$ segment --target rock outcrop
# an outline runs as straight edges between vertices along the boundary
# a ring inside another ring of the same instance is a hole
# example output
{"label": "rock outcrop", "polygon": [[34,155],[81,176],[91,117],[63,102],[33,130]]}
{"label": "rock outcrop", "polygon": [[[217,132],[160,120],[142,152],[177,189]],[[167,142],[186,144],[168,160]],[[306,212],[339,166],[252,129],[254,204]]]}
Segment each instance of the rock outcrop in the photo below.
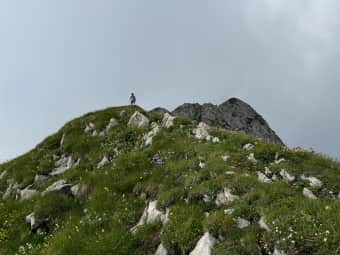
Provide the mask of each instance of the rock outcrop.
{"label": "rock outcrop", "polygon": [[276,134],[270,127],[266,121],[249,105],[239,99],[233,98],[217,106],[209,103],[201,105],[199,104],[191,104],[187,103],[180,106],[172,112],[172,115],[186,117],[195,120],[198,122],[203,122],[211,126],[224,128],[237,131],[242,131],[249,135],[251,135],[269,141],[276,143],[282,143],[281,139]]}

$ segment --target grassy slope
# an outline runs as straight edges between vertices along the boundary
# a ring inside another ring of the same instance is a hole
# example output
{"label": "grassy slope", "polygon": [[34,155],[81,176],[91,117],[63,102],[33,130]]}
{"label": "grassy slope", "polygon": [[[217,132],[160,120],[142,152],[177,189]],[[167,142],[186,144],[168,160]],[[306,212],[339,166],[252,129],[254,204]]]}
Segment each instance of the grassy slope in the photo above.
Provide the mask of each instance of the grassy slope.
{"label": "grassy slope", "polygon": [[[340,247],[340,203],[330,195],[329,191],[336,193],[340,190],[340,165],[331,159],[306,151],[293,152],[279,145],[267,143],[239,133],[222,130],[214,131],[214,135],[223,141],[218,144],[197,140],[191,134],[194,127],[190,121],[177,118],[175,127],[161,130],[150,147],[141,149],[142,137],[148,130],[126,128],[127,121],[136,108],[111,108],[103,111],[88,114],[67,124],[57,133],[49,137],[30,152],[8,163],[0,165],[0,173],[5,170],[9,173],[0,183],[0,191],[4,192],[7,187],[6,181],[10,176],[23,188],[33,182],[36,173],[48,173],[53,167],[53,154],[71,154],[82,159],[79,166],[66,172],[63,176],[54,177],[36,188],[41,191],[57,180],[63,178],[73,183],[86,183],[90,188],[90,196],[82,199],[72,199],[63,195],[37,196],[31,201],[20,202],[13,199],[0,202],[0,254],[153,254],[161,241],[172,252],[178,254],[188,254],[205,231],[209,230],[216,237],[223,235],[224,239],[215,246],[213,254],[260,254],[259,246],[264,254],[276,246],[290,254],[338,254]],[[302,189],[309,184],[299,180],[292,186],[281,181],[268,184],[260,183],[257,179],[256,171],[263,171],[275,158],[276,152],[287,161],[269,168],[276,174],[283,168],[295,175],[310,174],[323,181],[323,187],[312,191],[318,196],[319,200],[310,200],[302,196]],[[149,200],[158,199],[158,209],[170,208],[170,220],[163,230],[160,222],[147,225],[139,229],[136,235],[132,235],[129,230],[139,219],[145,207],[145,198]],[[49,233],[32,234],[25,222],[25,216],[33,211],[40,215],[53,215],[54,219],[49,225]],[[228,205],[217,207],[214,202],[206,203],[202,198],[206,194],[214,198],[224,187],[228,187],[241,198]],[[121,123],[104,137],[93,137],[85,134],[84,129],[89,122],[93,122],[98,129],[103,129],[113,116]],[[253,151],[259,163],[253,164],[247,160],[249,153],[242,147],[248,143],[257,144]],[[252,223],[248,228],[241,230],[236,227],[233,218],[242,217]],[[164,166],[153,165],[149,160],[157,152],[167,159]],[[114,158],[114,162],[99,170],[95,168],[104,155]],[[272,232],[262,231],[256,222],[264,215]],[[204,169],[198,168],[199,158],[203,158],[207,164]],[[233,216],[224,214],[224,210],[230,208],[236,209]],[[152,121],[160,121],[160,116],[148,114]],[[220,159],[224,154],[231,157],[227,163]],[[59,145],[63,134],[67,134],[63,146]],[[124,109],[127,113],[121,117],[119,113]],[[234,171],[235,175],[228,175],[225,171]],[[211,213],[207,218],[205,212]]]}

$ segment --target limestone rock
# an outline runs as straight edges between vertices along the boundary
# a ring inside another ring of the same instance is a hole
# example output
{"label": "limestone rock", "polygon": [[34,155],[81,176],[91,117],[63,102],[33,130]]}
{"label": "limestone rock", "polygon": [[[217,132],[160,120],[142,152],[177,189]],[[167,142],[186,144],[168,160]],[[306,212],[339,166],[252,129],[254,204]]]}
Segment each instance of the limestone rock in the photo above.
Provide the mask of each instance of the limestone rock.
{"label": "limestone rock", "polygon": [[291,183],[295,181],[296,179],[296,177],[292,175],[291,175],[284,169],[283,168],[280,172],[281,177],[288,183]]}
{"label": "limestone rock", "polygon": [[238,228],[241,229],[248,228],[246,227],[250,226],[250,222],[248,220],[241,218],[237,218],[235,221],[237,225]]}
{"label": "limestone rock", "polygon": [[72,186],[70,190],[73,196],[78,198],[82,197],[86,197],[87,196],[89,192],[89,188],[88,185],[84,184],[77,184],[73,186]]}
{"label": "limestone rock", "polygon": [[111,129],[115,127],[119,124],[117,120],[115,118],[111,118],[108,125],[106,126],[105,131],[106,133],[110,131]]}
{"label": "limestone rock", "polygon": [[169,114],[170,113],[165,113],[162,121],[162,127],[169,128],[175,125],[174,124],[175,117]]}
{"label": "limestone rock", "polygon": [[55,162],[55,166],[56,168],[48,175],[55,176],[60,175],[67,171],[68,170],[79,165],[80,161],[80,159],[79,158],[76,162],[72,157],[73,156],[66,157],[64,154],[59,160]]}
{"label": "limestone rock", "polygon": [[281,140],[269,126],[267,122],[249,105],[237,98],[233,98],[217,106],[212,104],[206,104],[202,105],[198,104],[184,104],[176,108],[172,113],[174,116],[178,116],[190,118],[199,122],[204,122],[211,126],[224,128],[236,131],[242,131],[249,135],[251,135],[269,141],[282,144]]}
{"label": "limestone rock", "polygon": [[66,134],[64,133],[61,139],[60,143],[60,147],[62,147],[64,143],[66,136]]}
{"label": "limestone rock", "polygon": [[309,176],[311,177],[304,176],[306,175],[301,175],[301,180],[308,181],[311,187],[315,187],[318,188],[322,187],[323,184],[322,181],[321,181],[315,177]]}
{"label": "limestone rock", "polygon": [[304,188],[303,191],[303,195],[307,198],[312,199],[314,200],[318,198],[313,194],[313,192],[307,188]]}
{"label": "limestone rock", "polygon": [[230,158],[230,156],[226,155],[225,155],[221,157],[224,162],[227,162]]}
{"label": "limestone rock", "polygon": [[0,176],[0,180],[1,180],[7,175],[7,171],[6,170],[2,172],[1,172]]}
{"label": "limestone rock", "polygon": [[32,230],[33,232],[40,228],[41,226],[47,222],[48,222],[48,219],[37,219],[35,215],[35,213],[32,213],[26,216],[26,223],[30,225],[31,232]]}
{"label": "limestone rock", "polygon": [[163,244],[160,244],[157,249],[155,253],[155,255],[167,255],[168,253],[166,249]]}
{"label": "limestone rock", "polygon": [[33,198],[33,197],[39,193],[37,190],[32,189],[29,187],[28,187],[24,189],[19,191],[20,201],[29,200]]}
{"label": "limestone rock", "polygon": [[58,181],[57,181],[51,185],[43,192],[42,191],[42,196],[44,196],[48,194],[55,193],[63,193],[69,195],[71,195],[72,194],[71,189],[72,185],[70,184],[65,180],[60,180]]}
{"label": "limestone rock", "polygon": [[273,181],[266,176],[266,175],[261,172],[258,171],[257,173],[258,177],[258,180],[263,183],[270,183]]}
{"label": "limestone rock", "polygon": [[144,135],[143,139],[144,141],[144,145],[147,146],[152,145],[153,139],[153,138],[159,133],[160,129],[157,123],[152,123],[151,126],[151,131],[149,132],[145,135]]}
{"label": "limestone rock", "polygon": [[256,159],[254,153],[250,153],[247,159],[254,164],[257,164],[258,161]]}
{"label": "limestone rock", "polygon": [[263,229],[267,231],[268,232],[270,232],[270,229],[266,222],[265,218],[266,217],[262,216],[259,221],[258,223],[261,229]]}
{"label": "limestone rock", "polygon": [[8,186],[5,192],[2,197],[3,200],[7,200],[8,199],[15,193],[19,186],[17,183],[15,183],[13,179],[9,179],[8,181],[7,179]]}
{"label": "limestone rock", "polygon": [[243,149],[249,151],[253,149],[254,149],[255,146],[253,144],[247,143],[249,144],[244,145]]}
{"label": "limestone rock", "polygon": [[194,249],[189,255],[210,255],[212,254],[212,250],[217,241],[209,232],[206,232],[203,236],[198,242],[195,248]]}
{"label": "limestone rock", "polygon": [[240,198],[239,197],[231,193],[231,189],[227,188],[224,188],[224,191],[218,194],[215,201],[216,205],[219,206],[227,204],[236,200]]}
{"label": "limestone rock", "polygon": [[146,128],[148,127],[150,122],[148,118],[140,112],[136,111],[131,117],[128,123],[128,127],[131,128]]}
{"label": "limestone rock", "polygon": [[149,224],[154,223],[157,219],[161,220],[163,224],[166,224],[168,220],[168,217],[169,211],[168,209],[166,214],[165,214],[157,209],[156,207],[157,203],[157,201],[151,201],[145,209],[139,221],[136,226],[134,226],[130,231],[135,234],[139,227],[145,224]]}
{"label": "limestone rock", "polygon": [[272,255],[286,255],[286,253],[284,251],[280,250],[279,250],[276,246]]}
{"label": "limestone rock", "polygon": [[99,169],[110,163],[110,161],[107,157],[106,155],[105,155],[102,160],[98,163],[97,168],[98,169]]}
{"label": "limestone rock", "polygon": [[88,124],[87,125],[85,129],[85,133],[89,133],[93,131],[95,129],[95,125],[91,122]]}
{"label": "limestone rock", "polygon": [[36,174],[35,176],[34,183],[35,185],[39,185],[40,184],[47,180],[49,177],[49,176],[44,175],[40,175]]}
{"label": "limestone rock", "polygon": [[197,139],[206,139],[209,135],[210,130],[211,132],[211,127],[205,123],[203,122],[201,122],[197,127],[197,128],[193,130],[193,133]]}

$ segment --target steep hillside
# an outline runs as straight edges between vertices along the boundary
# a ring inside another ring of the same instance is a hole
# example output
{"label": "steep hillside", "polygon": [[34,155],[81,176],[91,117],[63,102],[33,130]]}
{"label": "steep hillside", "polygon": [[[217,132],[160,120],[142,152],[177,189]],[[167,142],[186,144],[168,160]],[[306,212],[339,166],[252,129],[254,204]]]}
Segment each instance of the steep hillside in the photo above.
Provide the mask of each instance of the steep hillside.
{"label": "steep hillside", "polygon": [[107,110],[87,114],[68,123],[55,134],[49,137],[27,154],[0,166],[0,254],[30,254],[34,255],[83,254],[95,255],[112,254],[118,255],[143,254],[169,255],[174,254],[208,255],[244,254],[338,254],[340,250],[340,205],[338,195],[340,188],[340,165],[333,160],[309,151],[288,148],[279,143],[273,143],[237,132],[208,126],[203,123],[196,124],[190,119],[163,114],[149,113],[138,107],[129,107],[108,108]]}

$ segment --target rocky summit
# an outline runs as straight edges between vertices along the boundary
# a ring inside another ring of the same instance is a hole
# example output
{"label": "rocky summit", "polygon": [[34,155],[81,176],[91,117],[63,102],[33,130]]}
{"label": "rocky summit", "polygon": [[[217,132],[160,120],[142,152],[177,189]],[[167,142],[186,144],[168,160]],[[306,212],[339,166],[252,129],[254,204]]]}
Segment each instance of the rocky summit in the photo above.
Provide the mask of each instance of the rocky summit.
{"label": "rocky summit", "polygon": [[54,134],[48,137],[29,152],[15,159],[0,165],[0,255],[7,255],[112,255],[253,255],[338,254],[340,247],[340,164],[331,158],[300,148],[290,148],[284,145],[267,124],[251,107],[237,99],[232,99],[219,106],[186,104],[176,109],[173,113],[161,108],[149,112],[137,106],[116,107],[90,113],[71,121]]}
{"label": "rocky summit", "polygon": [[277,143],[282,143],[282,141],[270,127],[263,117],[259,114],[248,104],[237,98],[232,98],[227,101],[219,105],[214,105],[210,103],[204,104],[203,105],[186,103],[180,106],[171,113],[176,116],[180,116],[190,118],[199,122],[203,122],[209,125],[237,131],[241,131],[253,136],[269,141]]}

